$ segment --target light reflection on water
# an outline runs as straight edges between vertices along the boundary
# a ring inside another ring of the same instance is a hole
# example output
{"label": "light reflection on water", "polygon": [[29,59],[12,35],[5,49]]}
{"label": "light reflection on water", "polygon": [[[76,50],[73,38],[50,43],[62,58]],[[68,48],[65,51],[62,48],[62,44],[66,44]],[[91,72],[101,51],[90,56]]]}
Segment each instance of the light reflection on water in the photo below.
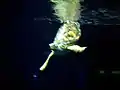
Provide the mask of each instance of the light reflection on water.
{"label": "light reflection on water", "polygon": [[[82,23],[80,24],[82,25],[86,24],[91,25],[120,25],[120,12],[116,10],[109,10],[104,8],[100,8],[96,10],[92,10],[84,8],[86,9],[82,10],[81,17],[81,18],[78,22]],[[53,22],[58,22],[59,24],[59,21],[54,18],[50,18],[45,16],[46,17],[38,18],[40,17],[36,17],[35,16],[34,21],[47,21],[51,24]]]}

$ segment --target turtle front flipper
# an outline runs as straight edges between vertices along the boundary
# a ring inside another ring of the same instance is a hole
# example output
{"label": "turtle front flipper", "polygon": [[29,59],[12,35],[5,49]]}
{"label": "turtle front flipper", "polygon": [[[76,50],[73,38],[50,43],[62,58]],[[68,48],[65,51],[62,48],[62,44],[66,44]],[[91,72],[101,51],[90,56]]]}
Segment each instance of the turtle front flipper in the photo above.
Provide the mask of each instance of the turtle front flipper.
{"label": "turtle front flipper", "polygon": [[84,51],[87,47],[81,47],[77,45],[71,45],[73,46],[68,46],[67,49],[73,51],[77,53],[78,51],[80,53]]}
{"label": "turtle front flipper", "polygon": [[44,64],[40,67],[40,70],[43,71],[47,66],[50,59],[54,54],[54,52],[55,51],[51,50],[52,51],[49,55],[47,59]]}

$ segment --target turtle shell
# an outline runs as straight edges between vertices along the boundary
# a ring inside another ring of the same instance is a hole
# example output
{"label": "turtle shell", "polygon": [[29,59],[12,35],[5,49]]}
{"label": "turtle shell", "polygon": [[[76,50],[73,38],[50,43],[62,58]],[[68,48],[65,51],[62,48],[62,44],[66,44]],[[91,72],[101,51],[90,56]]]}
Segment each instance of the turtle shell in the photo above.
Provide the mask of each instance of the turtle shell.
{"label": "turtle shell", "polygon": [[51,49],[65,50],[68,46],[70,46],[74,45],[79,38],[80,38],[81,34],[81,32],[79,24],[75,22],[67,22],[63,24],[59,29],[57,33],[53,43],[51,44],[50,45]]}

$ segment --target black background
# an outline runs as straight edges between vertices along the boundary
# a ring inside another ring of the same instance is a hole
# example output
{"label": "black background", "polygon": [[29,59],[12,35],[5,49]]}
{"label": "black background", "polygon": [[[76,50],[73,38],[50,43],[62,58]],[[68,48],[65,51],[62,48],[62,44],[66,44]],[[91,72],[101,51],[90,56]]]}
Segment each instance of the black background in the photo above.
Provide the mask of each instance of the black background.
{"label": "black background", "polygon": [[[55,22],[51,23],[48,21],[35,21],[34,18],[38,17],[43,17],[45,16],[50,17],[52,16],[50,3],[46,0],[13,0],[9,1],[5,0],[1,3],[2,10],[1,11],[1,28],[0,32],[1,40],[1,59],[0,57],[1,63],[1,69],[0,76],[1,90],[6,90],[7,88],[11,89],[30,90],[43,90],[47,89],[54,90],[60,90],[73,88],[74,90],[78,89],[85,90],[94,89],[101,90],[113,88],[112,89],[118,88],[119,74],[112,74],[111,71],[120,69],[119,62],[119,42],[120,37],[119,33],[120,25],[100,25],[96,26],[92,25],[82,25],[82,33],[83,35],[80,40],[79,44],[82,46],[89,46],[81,55],[72,53],[68,55],[64,56],[54,56],[50,62],[47,69],[43,72],[39,72],[39,67],[43,64],[49,53],[49,48],[48,44],[53,40],[57,30],[59,27],[59,23]],[[115,0],[110,1],[108,0],[85,0],[85,4],[88,8],[95,9],[102,7],[112,9],[119,10],[119,5],[120,3]],[[105,72],[104,74],[100,74],[100,70],[104,70]],[[36,77],[33,76],[36,75]]]}

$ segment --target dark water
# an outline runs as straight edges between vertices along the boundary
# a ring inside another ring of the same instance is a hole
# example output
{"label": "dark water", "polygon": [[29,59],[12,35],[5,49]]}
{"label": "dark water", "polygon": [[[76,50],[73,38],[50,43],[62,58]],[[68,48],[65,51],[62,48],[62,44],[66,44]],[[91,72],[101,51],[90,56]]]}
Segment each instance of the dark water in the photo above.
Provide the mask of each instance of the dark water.
{"label": "dark water", "polygon": [[[36,90],[61,90],[74,88],[74,90],[87,90],[94,89],[101,90],[113,88],[118,87],[118,83],[120,74],[114,74],[110,73],[114,70],[118,70],[118,72],[120,68],[119,57],[119,53],[120,47],[119,40],[120,42],[119,10],[112,7],[116,6],[118,9],[117,2],[116,5],[112,2],[114,4],[107,4],[107,0],[103,1],[96,2],[95,0],[92,1],[98,3],[93,5],[91,1],[86,0],[85,4],[87,4],[87,8],[82,15],[82,21],[80,21],[82,25],[82,36],[79,42],[80,46],[89,46],[84,53],[78,54],[70,53],[64,56],[59,56],[55,55],[50,61],[48,66],[44,72],[39,72],[39,68],[44,62],[48,55],[48,54],[44,52],[49,52],[49,48],[48,44],[52,42],[60,25],[58,21],[52,19],[52,16],[50,8],[50,4],[45,0],[25,0],[20,1],[20,0],[16,1],[12,0],[13,1],[5,1],[3,4],[2,18],[1,21],[3,25],[1,27],[1,40],[2,38],[1,45],[1,59],[2,63],[1,67],[0,80],[2,84],[3,89],[0,90],[4,90],[9,87],[9,89]],[[47,20],[42,17],[46,17],[45,16],[51,20]],[[44,20],[39,20],[39,18],[43,18]],[[104,71],[104,73],[100,73],[100,71]]]}

